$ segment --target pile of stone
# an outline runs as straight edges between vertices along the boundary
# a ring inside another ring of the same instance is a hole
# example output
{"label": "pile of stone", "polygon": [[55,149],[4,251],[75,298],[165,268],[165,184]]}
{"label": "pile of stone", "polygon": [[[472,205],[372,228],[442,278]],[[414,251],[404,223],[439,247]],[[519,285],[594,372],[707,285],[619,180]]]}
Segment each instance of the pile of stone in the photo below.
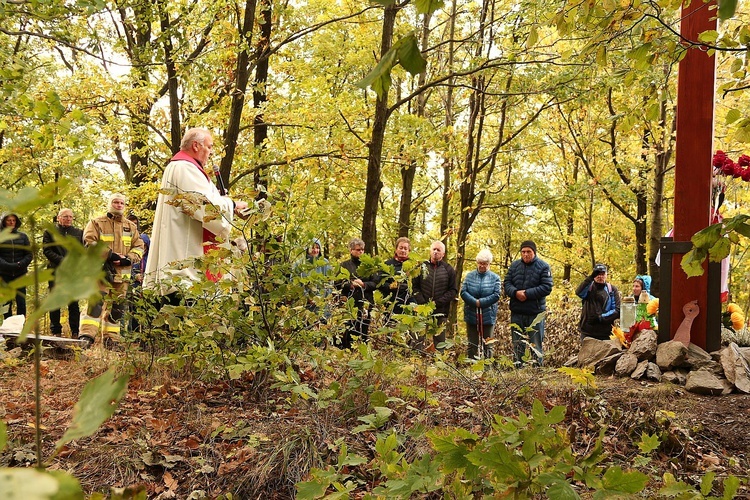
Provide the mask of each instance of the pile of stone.
{"label": "pile of stone", "polygon": [[645,379],[659,382],[664,381],[685,386],[686,390],[696,393],[716,395],[737,392],[750,394],[750,347],[741,348],[734,343],[710,354],[693,343],[686,345],[678,341],[670,341],[658,345],[656,331],[644,330],[638,334],[628,349],[624,349],[618,340],[608,340],[604,341],[591,338],[584,339],[577,357],[570,360],[566,365],[593,368],[596,374],[607,375],[629,376],[634,379]]}

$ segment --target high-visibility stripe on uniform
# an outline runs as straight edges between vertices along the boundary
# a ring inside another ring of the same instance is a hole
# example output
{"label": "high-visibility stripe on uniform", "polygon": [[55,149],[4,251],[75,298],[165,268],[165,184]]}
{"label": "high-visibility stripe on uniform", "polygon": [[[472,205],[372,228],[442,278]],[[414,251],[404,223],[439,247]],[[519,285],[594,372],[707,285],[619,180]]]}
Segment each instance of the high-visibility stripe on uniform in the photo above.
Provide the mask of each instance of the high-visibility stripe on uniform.
{"label": "high-visibility stripe on uniform", "polygon": [[84,316],[81,320],[81,326],[87,325],[91,325],[96,327],[98,328],[101,323],[101,319],[88,316]]}
{"label": "high-visibility stripe on uniform", "polygon": [[122,239],[123,243],[125,246],[126,247],[130,247],[132,242],[132,237],[128,234],[123,234]]}
{"label": "high-visibility stripe on uniform", "polygon": [[115,237],[114,234],[101,234],[100,236],[100,240],[106,242],[113,242]]}
{"label": "high-visibility stripe on uniform", "polygon": [[120,332],[120,325],[118,324],[106,322],[104,324],[104,331],[107,333],[115,333],[119,334]]}
{"label": "high-visibility stripe on uniform", "polygon": [[143,250],[139,248],[135,248],[129,251],[131,252],[138,255],[140,257],[142,257],[144,252],[143,251]]}

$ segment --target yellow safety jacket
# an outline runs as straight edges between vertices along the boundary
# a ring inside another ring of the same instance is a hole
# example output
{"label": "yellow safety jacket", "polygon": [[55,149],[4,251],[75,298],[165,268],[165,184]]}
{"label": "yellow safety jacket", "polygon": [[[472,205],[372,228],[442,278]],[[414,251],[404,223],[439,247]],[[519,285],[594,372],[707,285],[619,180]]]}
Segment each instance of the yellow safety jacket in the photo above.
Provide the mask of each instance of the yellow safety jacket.
{"label": "yellow safety jacket", "polygon": [[131,262],[131,266],[115,266],[114,283],[130,282],[132,264],[141,262],[145,249],[145,245],[138,232],[136,224],[120,215],[109,213],[91,220],[86,227],[83,236],[83,242],[85,246],[95,245],[99,241],[105,242],[112,252],[127,256]]}

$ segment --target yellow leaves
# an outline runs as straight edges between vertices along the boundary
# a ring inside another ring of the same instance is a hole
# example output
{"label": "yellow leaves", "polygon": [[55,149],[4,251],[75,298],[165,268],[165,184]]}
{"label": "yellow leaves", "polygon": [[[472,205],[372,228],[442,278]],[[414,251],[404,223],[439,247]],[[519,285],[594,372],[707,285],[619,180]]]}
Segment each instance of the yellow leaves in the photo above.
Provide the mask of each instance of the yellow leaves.
{"label": "yellow leaves", "polygon": [[659,298],[655,298],[648,302],[646,309],[647,314],[652,316],[656,314],[658,312],[659,308]]}
{"label": "yellow leaves", "polygon": [[623,347],[628,348],[631,343],[626,340],[623,330],[616,326],[612,326],[612,334],[611,339],[619,341]]}

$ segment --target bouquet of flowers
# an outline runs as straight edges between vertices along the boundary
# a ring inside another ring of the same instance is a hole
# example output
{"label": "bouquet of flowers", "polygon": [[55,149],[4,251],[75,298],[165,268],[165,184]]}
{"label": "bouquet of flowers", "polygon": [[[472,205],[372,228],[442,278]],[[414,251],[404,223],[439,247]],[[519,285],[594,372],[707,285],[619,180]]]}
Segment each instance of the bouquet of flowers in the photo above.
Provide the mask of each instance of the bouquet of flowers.
{"label": "bouquet of flowers", "polygon": [[657,327],[656,317],[658,313],[659,305],[659,299],[655,298],[644,304],[638,304],[635,322],[626,333],[619,327],[613,326],[612,332],[612,336],[618,340],[625,349],[629,348],[636,334],[643,330],[655,330]]}

